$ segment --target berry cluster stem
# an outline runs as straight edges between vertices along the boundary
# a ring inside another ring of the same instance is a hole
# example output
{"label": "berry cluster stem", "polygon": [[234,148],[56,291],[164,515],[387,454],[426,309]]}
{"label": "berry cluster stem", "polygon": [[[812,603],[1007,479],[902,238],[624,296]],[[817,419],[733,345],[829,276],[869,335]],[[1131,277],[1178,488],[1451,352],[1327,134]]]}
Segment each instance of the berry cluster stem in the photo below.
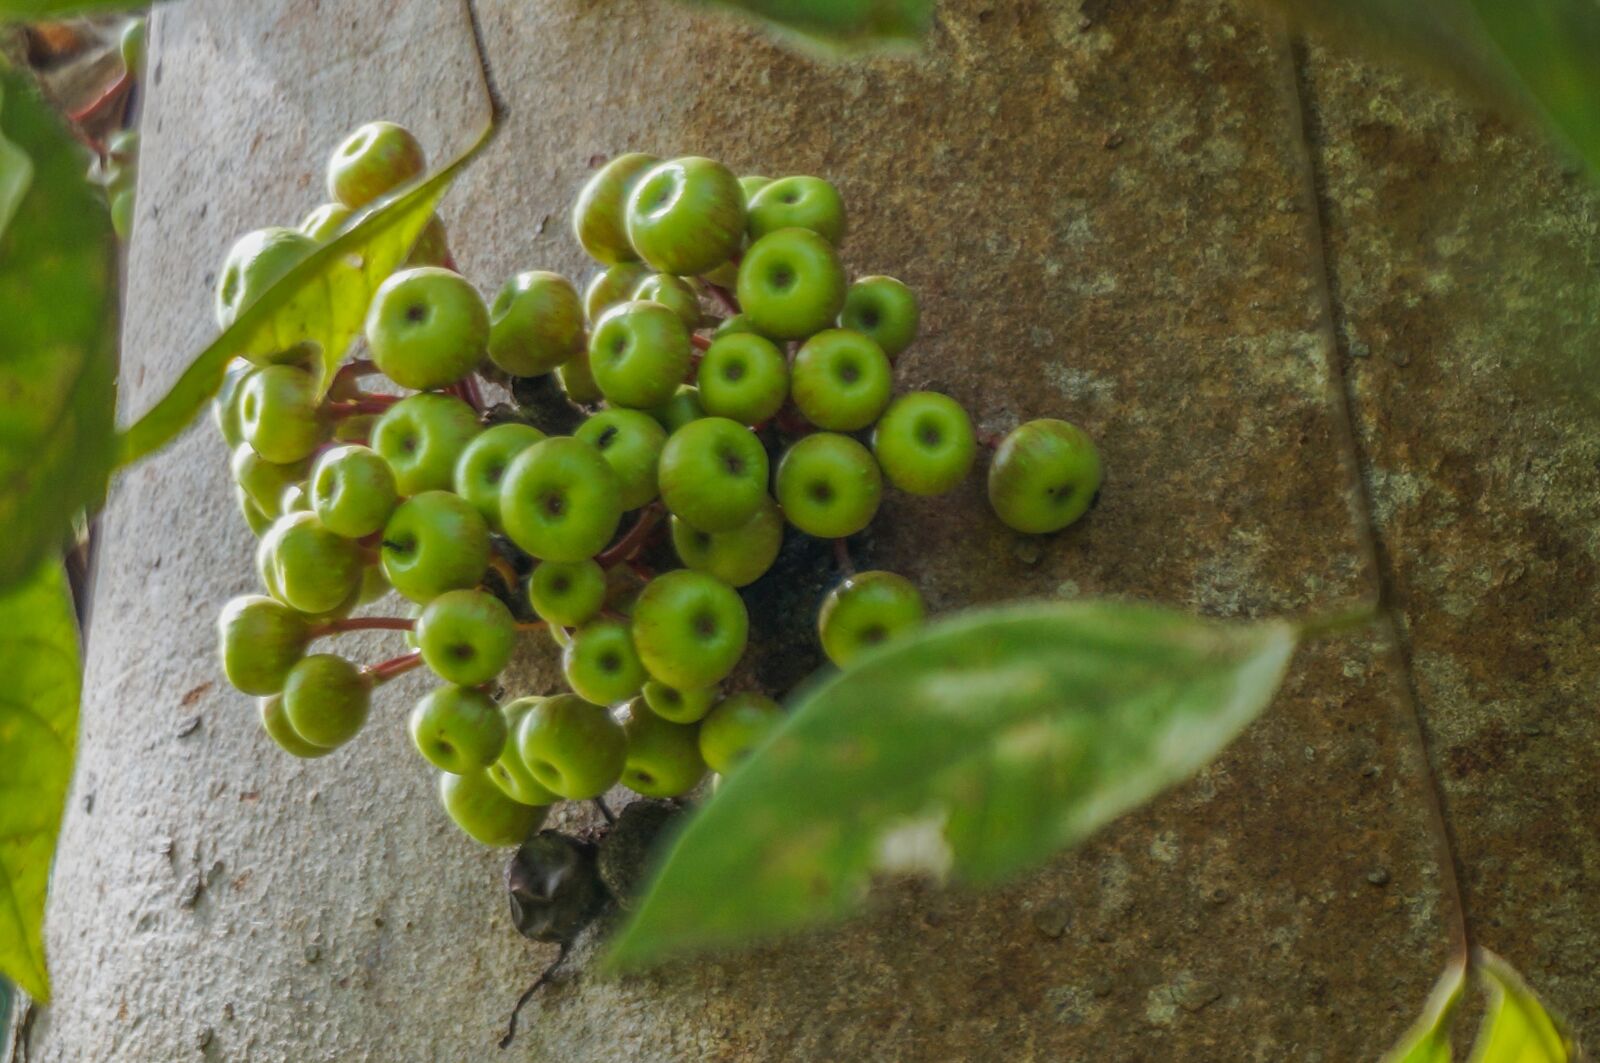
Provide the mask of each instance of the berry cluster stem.
{"label": "berry cluster stem", "polygon": [[370,359],[353,359],[339,367],[335,374],[334,383],[361,378],[365,376],[374,375],[380,372],[375,362]]}
{"label": "berry cluster stem", "polygon": [[376,394],[364,394],[357,398],[351,400],[327,403],[325,409],[330,416],[338,418],[368,414],[381,414],[387,411],[389,407],[401,400],[399,396]]}
{"label": "berry cluster stem", "polygon": [[594,560],[604,568],[610,569],[619,563],[630,561],[639,551],[661,518],[662,512],[659,504],[653,504],[642,512],[634,525],[624,537],[597,556]]}
{"label": "berry cluster stem", "polygon": [[69,115],[70,121],[80,125],[90,121],[112,106],[130,90],[134,82],[134,77],[130,71],[125,70],[122,74],[95,98]]}
{"label": "berry cluster stem", "polygon": [[316,638],[344,632],[367,630],[393,630],[410,631],[415,629],[415,620],[397,617],[353,617],[329,621],[311,629],[311,637]]}
{"label": "berry cluster stem", "polygon": [[691,344],[697,349],[701,351],[708,350],[712,343],[711,339],[696,333],[690,336]]}
{"label": "berry cluster stem", "polygon": [[380,685],[418,667],[423,663],[420,651],[414,651],[367,667],[364,672],[373,686]]}

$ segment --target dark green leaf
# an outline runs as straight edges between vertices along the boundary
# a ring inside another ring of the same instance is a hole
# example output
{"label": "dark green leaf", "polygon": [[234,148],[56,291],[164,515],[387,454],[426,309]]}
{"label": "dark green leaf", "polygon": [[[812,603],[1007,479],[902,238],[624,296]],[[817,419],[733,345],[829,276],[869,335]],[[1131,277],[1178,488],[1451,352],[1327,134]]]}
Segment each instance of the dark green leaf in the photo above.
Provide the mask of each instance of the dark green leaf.
{"label": "dark green leaf", "polygon": [[43,564],[32,577],[0,599],[0,675],[7,677],[0,701],[0,794],[0,971],[38,1000],[48,999],[49,985],[41,935],[48,879],[73,766],[80,693],[80,669],[76,619],[61,566],[53,560]]}
{"label": "dark green leaf", "polygon": [[685,826],[632,922],[617,937],[609,959],[614,966],[636,967],[682,951],[737,943],[843,916],[860,906],[874,873],[921,870],[979,883],[999,879],[1039,863],[1203,766],[1270,702],[1296,643],[1296,630],[1285,621],[1228,625],[1144,605],[1087,601],[1052,605],[1025,605],[958,615],[871,655],[802,696],[777,734],[731,775]]}
{"label": "dark green leaf", "polygon": [[469,150],[431,177],[368,208],[347,223],[345,230],[289,271],[238,316],[232,325],[195,358],[168,393],[150,411],[121,433],[120,465],[132,463],[165,445],[182,432],[218,390],[229,361],[256,342],[270,344],[269,337],[306,336],[322,348],[325,383],[360,330],[372,293],[404,260],[455,177],[487,144],[495,132],[492,125]]}
{"label": "dark green leaf", "polygon": [[934,0],[690,0],[696,5],[736,11],[755,18],[769,27],[802,43],[834,51],[853,52],[914,45],[922,40],[932,23]]}
{"label": "dark green leaf", "polygon": [[1575,1044],[1565,1027],[1549,1013],[1515,970],[1500,957],[1484,949],[1474,952],[1474,964],[1489,998],[1488,1008],[1470,1058],[1471,1063],[1570,1063],[1580,1058]]}
{"label": "dark green leaf", "polygon": [[0,554],[0,592],[33,574],[43,559],[63,549],[76,514],[102,500],[114,452],[114,386],[116,366],[117,285],[115,240],[103,191],[87,181],[88,159],[25,75],[0,66],[0,215],[10,214],[0,236],[0,532],[6,547]]}
{"label": "dark green leaf", "polygon": [[1379,1063],[1452,1063],[1451,1027],[1465,982],[1465,964],[1454,961],[1437,982],[1421,1015],[1401,1039],[1382,1059]]}

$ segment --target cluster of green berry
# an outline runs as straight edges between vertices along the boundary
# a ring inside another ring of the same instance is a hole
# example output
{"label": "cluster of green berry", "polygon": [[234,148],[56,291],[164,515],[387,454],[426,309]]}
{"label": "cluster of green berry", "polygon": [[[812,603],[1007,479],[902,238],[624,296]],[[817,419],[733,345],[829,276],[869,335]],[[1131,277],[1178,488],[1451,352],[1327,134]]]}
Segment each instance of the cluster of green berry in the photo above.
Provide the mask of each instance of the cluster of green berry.
{"label": "cluster of green berry", "polygon": [[[920,496],[946,493],[967,478],[980,445],[966,411],[942,393],[893,394],[892,363],[918,333],[918,301],[904,284],[885,276],[848,280],[837,250],[847,222],[838,190],[819,177],[740,178],[712,159],[623,155],[601,168],[582,191],[572,215],[577,240],[604,267],[583,295],[554,272],[517,273],[489,304],[452,267],[444,228],[434,219],[406,265],[373,294],[363,330],[370,357],[343,364],[325,387],[297,335],[241,353],[216,404],[245,516],[260,537],[256,561],[267,594],[237,598],[222,611],[222,661],[233,685],[258,697],[265,731],[291,754],[319,757],[352,738],[366,721],[373,687],[421,663],[445,682],[418,702],[409,722],[418,751],[439,770],[442,804],[468,834],[490,845],[521,843],[555,801],[595,798],[619,782],[645,796],[677,797],[737,763],[782,716],[776,700],[730,681],[746,650],[750,619],[742,593],[775,565],[787,528],[837,542],[868,527],[888,485]],[[247,235],[231,250],[218,282],[217,313],[222,325],[360,209],[424,172],[423,151],[403,127],[373,122],[338,147],[328,169],[333,202],[314,210],[299,230],[269,229]],[[1060,529],[1086,511],[1099,488],[1099,457],[1089,437],[1063,421],[1034,421],[999,442],[989,469],[990,502],[1005,523],[1030,533]],[[849,575],[825,596],[817,625],[823,651],[838,665],[920,623],[923,597],[903,576],[878,571]],[[546,631],[562,648],[567,692],[497,703],[493,688],[523,631]],[[307,644],[337,631],[405,629],[415,652],[364,668]],[[482,383],[555,394],[572,431],[532,423],[531,404],[484,407]],[[352,610],[392,589],[414,604],[412,617],[351,617]],[[402,397],[362,388],[362,378],[380,375],[413,394]]]}

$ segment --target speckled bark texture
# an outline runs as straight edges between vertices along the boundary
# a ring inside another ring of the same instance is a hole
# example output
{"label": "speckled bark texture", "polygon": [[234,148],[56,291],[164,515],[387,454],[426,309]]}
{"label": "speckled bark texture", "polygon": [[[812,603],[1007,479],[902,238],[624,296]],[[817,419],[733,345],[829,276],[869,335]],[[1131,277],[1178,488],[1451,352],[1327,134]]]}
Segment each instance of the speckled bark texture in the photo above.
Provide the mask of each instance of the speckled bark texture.
{"label": "speckled bark texture", "polygon": [[[1343,405],[1348,367],[1389,563],[1409,596],[1418,690],[1440,733],[1485,935],[1592,1030],[1597,981],[1579,897],[1594,866],[1592,671],[1582,633],[1592,615],[1594,446],[1580,418],[1529,413],[1535,399],[1500,376],[1494,349],[1540,336],[1532,309],[1512,325],[1503,303],[1569,284],[1594,242],[1575,186],[1528,146],[1383,81],[1385,133],[1367,135],[1373,75],[1323,60],[1307,75],[1277,31],[1230,3],[949,0],[924,55],[841,65],[783,52],[755,31],[658,0],[483,0],[481,22],[510,112],[505,132],[445,205],[459,264],[486,291],[516,268],[582,269],[564,214],[595,158],[630,149],[721,156],[740,171],[821,173],[837,181],[852,208],[851,267],[899,275],[923,294],[925,334],[896,367],[901,385],[948,390],[990,431],[1047,414],[1077,420],[1100,439],[1109,472],[1101,505],[1069,533],[1038,540],[1006,532],[985,509],[979,480],[938,504],[891,498],[861,558],[916,578],[937,610],[1020,596],[1126,595],[1231,617],[1311,612],[1376,594]],[[268,747],[247,700],[225,689],[212,656],[215,610],[250,585],[252,540],[234,513],[221,446],[206,426],[120,481],[105,520],[79,775],[63,839],[48,927],[57,1000],[36,1025],[35,1060],[1108,1060],[1371,1060],[1405,1026],[1444,960],[1452,917],[1430,837],[1423,766],[1410,733],[1407,673],[1375,642],[1328,642],[1302,654],[1274,708],[1201,776],[1011,887],[983,896],[891,889],[874,915],[831,934],[615,983],[586,974],[592,936],[567,975],[536,998],[510,1051],[495,1049],[512,1001],[555,952],[515,937],[503,907],[501,864],[448,825],[402,726],[418,677],[384,691],[367,734],[343,752],[303,764]],[[465,10],[453,3],[190,0],[155,17],[138,215],[130,261],[124,404],[142,410],[209,335],[212,274],[230,239],[253,226],[293,221],[321,200],[321,160],[350,126],[380,116],[411,123],[440,159],[467,143],[485,113]],[[1539,205],[1534,236],[1480,235],[1443,200],[1473,182]],[[507,678],[514,693],[547,691],[555,680],[550,645],[533,641]],[[775,674],[803,675],[816,647],[794,636],[763,641]],[[827,555],[795,561],[796,608],[809,608],[829,576]],[[1470,288],[1469,269],[1493,267],[1526,280],[1513,290]],[[1340,333],[1325,311],[1324,217],[1329,224]],[[363,661],[393,653],[393,635],[349,642]],[[1403,191],[1410,209],[1394,232],[1384,204]],[[1306,98],[1314,98],[1311,150],[1301,130]],[[1343,367],[1358,338],[1374,357]]]}

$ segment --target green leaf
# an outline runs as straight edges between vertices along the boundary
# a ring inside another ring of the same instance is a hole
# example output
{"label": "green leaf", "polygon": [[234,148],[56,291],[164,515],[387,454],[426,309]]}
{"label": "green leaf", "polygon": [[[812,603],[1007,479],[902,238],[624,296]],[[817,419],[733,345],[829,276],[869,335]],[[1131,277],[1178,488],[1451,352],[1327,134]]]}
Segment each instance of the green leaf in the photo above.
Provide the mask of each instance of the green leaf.
{"label": "green leaf", "polygon": [[934,0],[689,0],[695,5],[737,12],[757,20],[772,30],[801,44],[828,51],[848,53],[910,47],[921,42],[932,25]]}
{"label": "green leaf", "polygon": [[1465,964],[1459,960],[1450,964],[1435,986],[1421,1015],[1397,1044],[1382,1057],[1381,1063],[1452,1063],[1451,1026],[1465,983]]}
{"label": "green leaf", "polygon": [[1600,44],[1600,5],[1593,0],[1280,0],[1268,0],[1288,13],[1372,43],[1378,50],[1403,53],[1410,61],[1446,74],[1462,86],[1537,117],[1584,158],[1593,172],[1600,174]]}
{"label": "green leaf", "polygon": [[102,500],[112,462],[117,328],[116,246],[104,193],[87,181],[88,155],[73,140],[27,76],[0,64],[0,212],[10,205],[9,221],[0,232],[0,540],[0,593],[32,575],[45,557],[58,553],[70,537],[73,518]]}
{"label": "green leaf", "polygon": [[238,353],[259,342],[270,346],[283,336],[305,337],[321,346],[324,368],[324,388],[362,325],[370,298],[379,284],[401,265],[454,179],[493,138],[496,127],[491,125],[471,148],[433,176],[370,206],[350,220],[342,232],[291,269],[238,316],[233,324],[195,358],[166,395],[139,420],[121,433],[119,466],[133,463],[163,446],[181,433],[219,389],[228,364]]}
{"label": "green leaf", "polygon": [[124,10],[135,11],[150,7],[150,0],[0,0],[0,22],[18,20],[55,19],[67,16],[102,11]]}
{"label": "green leaf", "polygon": [[1564,1026],[1550,1015],[1524,981],[1508,963],[1488,950],[1479,949],[1474,952],[1474,964],[1489,999],[1488,1007],[1470,1058],[1470,1063],[1566,1063],[1579,1059],[1576,1045]]}
{"label": "green leaf", "polygon": [[61,565],[52,560],[39,567],[33,577],[0,599],[0,674],[7,678],[0,700],[0,763],[6,766],[0,778],[0,972],[41,1002],[49,998],[49,985],[42,942],[42,926],[48,880],[74,762],[80,690],[80,666],[76,619]]}
{"label": "green leaf", "polygon": [[930,871],[971,883],[990,882],[1038,864],[1203,766],[1270,702],[1297,641],[1295,628],[1283,621],[1228,624],[1138,604],[1086,601],[1063,604],[1023,605],[961,614],[878,651],[800,697],[786,721],[685,825],[632,921],[618,934],[607,961],[612,967],[637,967],[679,952],[738,943],[844,916],[859,907],[875,872]]}

